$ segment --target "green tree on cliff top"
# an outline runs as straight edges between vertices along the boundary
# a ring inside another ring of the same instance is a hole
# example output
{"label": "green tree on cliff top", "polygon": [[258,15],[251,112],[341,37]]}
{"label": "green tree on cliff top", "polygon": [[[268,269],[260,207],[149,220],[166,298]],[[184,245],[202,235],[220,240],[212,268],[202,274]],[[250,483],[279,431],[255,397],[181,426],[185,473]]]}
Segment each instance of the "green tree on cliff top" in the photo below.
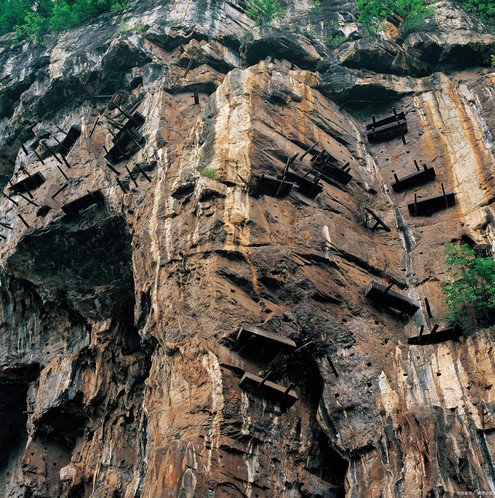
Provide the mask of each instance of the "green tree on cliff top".
{"label": "green tree on cliff top", "polygon": [[0,0],[0,35],[16,30],[21,38],[33,39],[49,32],[56,33],[73,27],[87,20],[109,11],[124,7],[128,0]]}

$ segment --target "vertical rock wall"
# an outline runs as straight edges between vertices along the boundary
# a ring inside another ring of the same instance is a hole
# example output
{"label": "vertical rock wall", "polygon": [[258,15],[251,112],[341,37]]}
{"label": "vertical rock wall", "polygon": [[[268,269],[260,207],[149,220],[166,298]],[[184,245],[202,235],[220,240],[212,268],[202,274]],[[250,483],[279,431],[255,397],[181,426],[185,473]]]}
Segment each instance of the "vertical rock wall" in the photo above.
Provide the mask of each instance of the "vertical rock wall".
{"label": "vertical rock wall", "polygon": [[[0,54],[4,69],[0,89],[1,168],[8,197],[0,199],[1,246],[0,419],[7,432],[0,436],[0,493],[6,497],[386,497],[453,496],[460,492],[494,492],[492,329],[468,331],[460,341],[418,346],[406,344],[408,338],[442,323],[443,244],[463,239],[493,245],[493,75],[486,69],[458,67],[459,46],[480,65],[493,45],[492,36],[478,34],[444,1],[435,15],[463,21],[455,34],[412,36],[405,43],[350,41],[335,53],[300,33],[254,27],[242,2],[142,2],[128,12],[64,34],[45,47],[2,47]],[[252,174],[277,176],[296,153],[291,170],[303,175],[310,171],[312,154],[301,156],[316,142],[339,166],[349,165],[352,181],[347,185],[321,180],[323,191],[313,200],[294,188],[288,197],[256,196],[244,184]],[[322,23],[305,2],[293,2],[290,19],[331,31],[337,22],[345,33],[355,30],[350,2],[324,2]],[[372,117],[388,114],[392,105],[407,115],[406,144],[399,138],[370,145],[362,130]],[[136,109],[146,119],[139,131],[143,138],[123,160],[109,166],[105,156],[114,136]],[[371,280],[394,287],[421,306],[411,318],[363,298]],[[241,347],[236,335],[242,324],[255,325],[296,343],[297,352],[289,356],[251,344]],[[299,399],[290,407],[239,387],[244,372],[264,376],[272,369],[270,380],[293,391]],[[413,199],[441,193],[441,185],[456,194],[456,205],[427,217],[411,217],[407,206]],[[414,161],[436,168],[436,181],[399,195],[390,188],[395,174],[402,178],[415,171]],[[12,196],[8,186],[40,171],[47,180],[29,194]],[[81,127],[81,134],[64,162],[58,141],[72,124]],[[66,204],[98,190],[105,199],[74,214]],[[363,205],[370,207],[391,230],[386,232],[363,226]],[[105,97],[119,91],[122,112]],[[425,298],[431,303],[432,319],[426,313]]]}

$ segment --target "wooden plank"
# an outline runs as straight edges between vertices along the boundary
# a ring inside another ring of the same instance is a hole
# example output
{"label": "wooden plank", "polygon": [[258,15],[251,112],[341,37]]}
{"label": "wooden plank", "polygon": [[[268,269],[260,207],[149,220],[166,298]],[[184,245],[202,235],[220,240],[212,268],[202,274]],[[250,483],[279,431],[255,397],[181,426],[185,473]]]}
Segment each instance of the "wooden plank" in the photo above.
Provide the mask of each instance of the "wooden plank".
{"label": "wooden plank", "polygon": [[371,281],[365,292],[365,297],[373,301],[377,301],[381,304],[385,305],[391,308],[407,314],[410,316],[414,315],[419,309],[419,305],[407,297],[389,289],[386,287],[373,281]]}
{"label": "wooden plank", "polygon": [[404,135],[408,131],[405,114],[404,112],[397,113],[394,107],[393,111],[393,115],[377,121],[373,115],[372,122],[365,126],[368,139],[371,142],[383,140],[395,137],[396,136],[402,136],[403,143],[405,143],[405,139]]}
{"label": "wooden plank", "polygon": [[265,175],[251,174],[248,183],[251,189],[259,195],[263,195],[276,196],[280,198],[285,197],[290,194],[294,184],[289,182],[283,182],[277,178]]}
{"label": "wooden plank", "polygon": [[280,349],[284,349],[288,353],[293,352],[297,347],[296,343],[292,340],[268,331],[253,325],[243,324],[239,330],[237,337],[238,342],[242,344],[246,343],[250,338],[252,343],[265,344],[270,346],[274,346]]}
{"label": "wooden plank", "polygon": [[374,142],[388,139],[393,138],[399,136],[403,136],[408,130],[406,122],[396,122],[388,124],[379,128],[373,129],[367,133],[367,137],[370,142]]}
{"label": "wooden plank", "polygon": [[130,116],[128,120],[122,127],[116,135],[113,140],[114,144],[118,142],[127,134],[125,133],[132,129],[136,129],[136,130],[141,128],[145,121],[145,117],[139,112],[135,112],[134,114]]}
{"label": "wooden plank", "polygon": [[405,112],[401,112],[379,120],[375,120],[367,125],[365,130],[370,131],[374,128],[378,128],[386,126],[392,124],[397,123],[397,120],[405,122],[406,121]]}
{"label": "wooden plank", "polygon": [[423,171],[417,172],[407,176],[397,181],[391,185],[394,192],[400,193],[413,188],[424,184],[430,181],[435,179],[436,173],[433,167],[429,168],[425,166]]}
{"label": "wooden plank", "polygon": [[[292,172],[288,172],[283,176],[290,182],[295,183],[298,187],[298,191],[302,194],[309,198],[313,199],[319,194],[323,191],[323,185],[319,182],[318,178],[311,180],[306,177],[297,174]],[[278,178],[280,178],[284,175],[278,175]]]}
{"label": "wooden plank", "polygon": [[134,129],[129,129],[131,130],[127,130],[122,134],[118,134],[114,136],[116,137],[120,135],[121,137],[114,145],[110,150],[106,151],[105,159],[109,162],[113,164],[117,163],[128,155],[132,153],[133,149],[135,149],[134,145],[138,144],[144,140],[138,131]]}
{"label": "wooden plank", "polygon": [[95,204],[102,203],[104,202],[104,197],[100,189],[95,191],[91,192],[62,206],[62,209],[66,215],[71,216],[77,215],[80,211]]}
{"label": "wooden plank", "polygon": [[436,212],[453,206],[456,204],[455,193],[448,193],[440,195],[416,199],[416,202],[408,204],[408,208],[410,216],[428,216]]}
{"label": "wooden plank", "polygon": [[421,335],[408,338],[408,344],[413,345],[425,345],[436,344],[452,340],[457,342],[463,334],[462,328],[457,324],[456,326],[444,328],[444,329],[425,335]]}
{"label": "wooden plank", "polygon": [[316,170],[323,180],[333,184],[335,181],[345,186],[352,180],[352,176],[345,170],[331,165],[328,163],[324,165],[326,166],[318,167],[313,168]]}
{"label": "wooden plank", "polygon": [[67,156],[70,151],[75,144],[77,140],[81,134],[81,128],[76,125],[72,125],[66,135],[61,144],[63,148],[60,152],[62,155]]}
{"label": "wooden plank", "polygon": [[39,172],[33,174],[11,186],[10,189],[13,194],[27,192],[33,190],[37,188],[45,182],[45,178],[43,174]]}
{"label": "wooden plank", "polygon": [[263,378],[253,374],[245,372],[239,383],[240,387],[246,390],[254,392],[259,395],[282,405],[287,408],[293,405],[299,399],[295,391],[291,389],[289,390],[285,387],[267,380],[263,382]]}

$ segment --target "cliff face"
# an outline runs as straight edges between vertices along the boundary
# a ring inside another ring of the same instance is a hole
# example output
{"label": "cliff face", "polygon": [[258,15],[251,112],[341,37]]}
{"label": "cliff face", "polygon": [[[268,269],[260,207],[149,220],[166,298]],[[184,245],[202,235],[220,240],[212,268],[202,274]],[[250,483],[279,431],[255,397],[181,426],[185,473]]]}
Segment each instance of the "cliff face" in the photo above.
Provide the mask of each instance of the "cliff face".
{"label": "cliff face", "polygon": [[[322,1],[322,11],[313,13],[308,1],[290,0],[284,29],[257,28],[245,14],[246,2],[149,1],[59,36],[43,46],[10,45],[8,35],[0,41],[0,164],[5,196],[0,199],[1,317],[0,352],[0,495],[6,497],[330,497],[436,497],[471,491],[495,492],[495,391],[493,330],[465,331],[463,339],[428,345],[410,345],[406,340],[443,322],[444,242],[462,240],[494,246],[494,169],[493,146],[495,77],[487,68],[495,40],[449,2],[439,2],[428,29],[397,42],[393,25],[386,26],[387,38],[361,39],[354,21],[355,2]],[[297,154],[288,171],[305,176],[326,150],[334,176],[321,178],[322,192],[312,198],[296,187],[285,197],[276,197],[280,184],[260,196],[246,186],[251,175],[280,176],[289,158]],[[408,130],[405,136],[370,144],[363,129],[373,116],[388,116],[392,107],[405,114]],[[370,281],[394,288],[421,306],[411,318],[363,297]],[[412,216],[407,204],[443,192],[455,194],[456,205],[427,216]],[[413,162],[435,168],[435,180],[400,194],[390,184],[417,171]],[[241,325],[254,326],[295,342],[292,353],[277,342],[236,338]],[[372,210],[391,231],[373,230],[374,218],[364,227],[365,207]],[[317,41],[338,34],[349,41],[332,51]],[[351,181],[343,181],[333,166],[350,168]],[[260,375],[247,390],[244,372]],[[31,183],[27,191],[15,186],[24,179]]]}

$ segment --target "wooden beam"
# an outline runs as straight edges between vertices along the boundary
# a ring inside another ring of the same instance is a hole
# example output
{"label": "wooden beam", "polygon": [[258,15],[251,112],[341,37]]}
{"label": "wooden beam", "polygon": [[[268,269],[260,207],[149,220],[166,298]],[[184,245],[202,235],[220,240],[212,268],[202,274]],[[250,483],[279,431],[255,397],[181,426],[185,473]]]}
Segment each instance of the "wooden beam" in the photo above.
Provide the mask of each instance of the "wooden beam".
{"label": "wooden beam", "polygon": [[117,179],[116,177],[117,183],[121,189],[124,193],[127,193],[128,191],[125,187],[120,181],[118,177]]}
{"label": "wooden beam", "polygon": [[387,232],[391,232],[391,230],[383,221],[383,220],[370,209],[365,207],[365,211],[368,213],[375,219],[376,223],[374,227],[373,226],[372,231],[375,231],[379,226],[384,230]]}
{"label": "wooden beam", "polygon": [[125,167],[131,179],[134,183],[137,188],[138,186],[138,184],[127,165]]}
{"label": "wooden beam", "polygon": [[17,192],[17,195],[21,196],[24,199],[29,203],[35,206],[35,207],[39,207],[38,204],[31,199],[22,194],[23,193]]}
{"label": "wooden beam", "polygon": [[318,141],[315,141],[303,154],[300,158],[301,161],[305,158],[307,154],[311,153],[318,144]]}
{"label": "wooden beam", "polygon": [[387,287],[372,281],[368,286],[365,292],[365,297],[375,302],[375,304],[382,304],[396,310],[409,315],[410,316],[414,315],[419,309],[419,305],[407,297],[400,294],[394,291],[391,291],[391,284]]}
{"label": "wooden beam", "polygon": [[3,195],[14,204],[14,205],[19,206],[19,205],[15,200],[5,193],[3,191]]}
{"label": "wooden beam", "polygon": [[61,173],[68,182],[69,179],[65,173],[59,165],[57,164],[56,166]]}
{"label": "wooden beam", "polygon": [[137,167],[141,173],[150,184],[152,181],[151,179],[140,165],[137,165]]}
{"label": "wooden beam", "polygon": [[423,333],[424,331],[424,325],[421,325],[421,326],[419,334],[419,344],[421,344],[422,340]]}
{"label": "wooden beam", "polygon": [[105,163],[105,164],[112,172],[118,176],[120,175],[120,171],[119,173],[110,163],[106,162]]}
{"label": "wooden beam", "polygon": [[68,183],[66,183],[55,192],[56,193],[52,195],[51,198],[54,199],[69,186]]}
{"label": "wooden beam", "polygon": [[429,301],[426,297],[425,299],[425,303],[428,317],[431,319],[432,318],[432,314],[430,306]]}
{"label": "wooden beam", "polygon": [[43,145],[57,161],[60,164],[62,164],[62,161],[58,158],[56,154],[51,147],[48,146],[45,142],[45,141],[40,142],[43,144]]}
{"label": "wooden beam", "polygon": [[28,228],[30,228],[29,224],[26,221],[20,213],[18,213],[18,216],[24,225]]}

